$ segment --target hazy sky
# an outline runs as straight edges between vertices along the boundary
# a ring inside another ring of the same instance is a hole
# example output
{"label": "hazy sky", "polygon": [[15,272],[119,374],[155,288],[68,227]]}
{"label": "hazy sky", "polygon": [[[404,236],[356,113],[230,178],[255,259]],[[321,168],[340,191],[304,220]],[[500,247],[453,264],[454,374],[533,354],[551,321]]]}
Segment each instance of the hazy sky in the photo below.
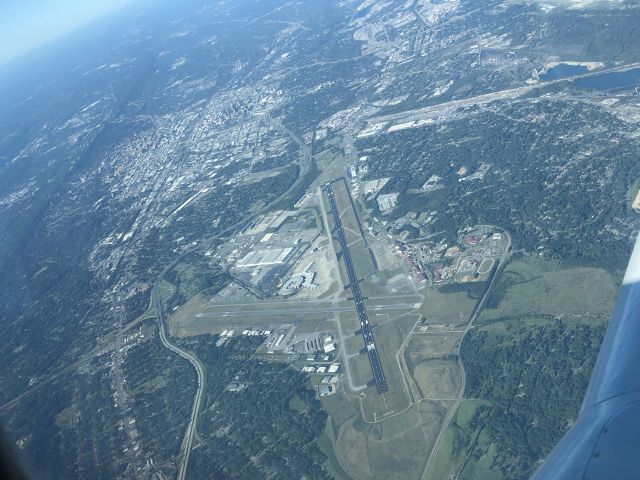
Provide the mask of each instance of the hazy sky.
{"label": "hazy sky", "polygon": [[0,0],[0,63],[3,63],[48,42],[53,39],[109,12],[121,7],[133,0]]}

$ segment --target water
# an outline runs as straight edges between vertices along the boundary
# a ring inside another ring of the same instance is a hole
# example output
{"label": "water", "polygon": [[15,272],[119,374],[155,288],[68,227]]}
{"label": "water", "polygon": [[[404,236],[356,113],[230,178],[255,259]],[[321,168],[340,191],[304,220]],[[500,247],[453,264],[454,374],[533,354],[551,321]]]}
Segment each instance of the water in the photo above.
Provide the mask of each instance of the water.
{"label": "water", "polygon": [[539,77],[542,81],[557,80],[563,78],[577,75],[586,73],[588,70],[586,66],[582,65],[563,64],[559,64],[549,69],[546,73],[545,73]]}
{"label": "water", "polygon": [[628,89],[629,88],[640,85],[640,68],[635,68],[621,72],[617,72],[605,73],[585,78],[578,79],[574,82],[577,87],[594,89],[604,91]]}

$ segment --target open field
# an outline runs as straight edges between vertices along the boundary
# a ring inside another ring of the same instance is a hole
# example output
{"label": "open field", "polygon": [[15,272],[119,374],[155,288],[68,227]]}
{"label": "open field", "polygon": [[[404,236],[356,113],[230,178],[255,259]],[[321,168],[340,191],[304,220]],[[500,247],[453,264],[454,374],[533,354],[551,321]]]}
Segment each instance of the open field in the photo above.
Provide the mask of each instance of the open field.
{"label": "open field", "polygon": [[371,479],[395,479],[418,478],[424,466],[427,457],[446,411],[447,404],[439,402],[423,402],[414,405],[403,413],[386,419],[374,425],[368,425],[358,419],[357,411],[349,410],[347,406],[353,402],[345,404],[338,398],[323,401],[335,425],[337,449],[347,470],[356,478]]}
{"label": "open field", "polygon": [[[349,363],[351,370],[354,385],[358,386],[365,385],[373,380],[372,373],[367,354],[363,352],[349,359]],[[369,387],[366,391],[368,395],[375,395],[375,387]],[[355,344],[355,336],[353,344]],[[363,348],[361,344],[360,348]]]}
{"label": "open field", "polygon": [[456,397],[461,387],[461,374],[457,362],[453,360],[428,360],[418,363],[414,368],[412,374],[424,398],[447,399],[451,399]]}
{"label": "open field", "polygon": [[337,458],[333,443],[333,439],[335,436],[332,423],[329,421],[325,431],[320,437],[317,442],[318,447],[327,457],[327,461],[325,462],[324,467],[335,480],[352,480],[350,476],[345,472]]}
{"label": "open field", "polygon": [[457,352],[458,345],[462,337],[462,332],[435,332],[429,333],[412,334],[402,353],[402,361],[407,372],[408,384],[414,398],[451,399],[457,396],[461,387],[461,373],[457,362],[453,357]]}
{"label": "open field", "polygon": [[435,289],[428,289],[425,294],[425,300],[423,305],[419,311],[425,318],[425,323],[432,324],[440,324],[456,326],[466,324],[470,317],[477,302],[476,300],[471,298],[464,292],[443,293]]}
{"label": "open field", "polygon": [[[470,478],[484,480],[492,480],[500,477],[498,472],[489,468],[493,457],[492,453],[494,446],[490,444],[490,439],[483,435],[471,430],[470,422],[478,407],[487,402],[477,400],[464,400],[460,405],[451,423],[447,429],[439,446],[434,463],[427,478],[429,480],[438,480],[448,478]],[[487,449],[487,453],[479,459],[468,457],[465,452],[471,441],[477,442],[482,450]]]}
{"label": "open field", "polygon": [[459,332],[447,332],[441,333],[413,334],[406,347],[406,356],[410,365],[416,365],[426,360],[439,359],[449,355],[455,354],[459,343],[463,334]]}
{"label": "open field", "polygon": [[617,288],[611,275],[602,269],[587,267],[561,268],[556,271],[557,263],[531,258],[515,260],[508,265],[496,285],[495,291],[479,319],[480,324],[499,318],[508,317],[521,317],[531,315],[565,315],[610,316],[617,294]]}
{"label": "open field", "polygon": [[[363,345],[362,338],[358,335],[350,334],[344,337],[344,349],[347,354],[352,355],[356,354],[363,349]],[[363,374],[362,383],[366,383],[368,380],[368,375],[365,368]],[[364,353],[361,353],[360,355],[367,357]],[[350,361],[355,362],[355,357]],[[343,329],[344,332],[344,326]]]}
{"label": "open field", "polygon": [[407,335],[419,318],[418,314],[413,313],[415,309],[414,305],[419,304],[419,301],[415,304],[406,304],[404,303],[395,305],[379,306],[370,307],[370,324],[375,327],[376,326],[388,323],[395,323],[397,319],[409,315],[413,320],[410,325],[407,323],[407,331],[402,334]]}
{"label": "open field", "polygon": [[[552,377],[566,365],[575,375],[570,379],[584,386],[576,376],[587,363],[578,355],[584,355],[584,349],[596,348],[593,338],[609,317],[617,294],[614,279],[602,269],[586,267],[562,267],[557,263],[530,257],[516,259],[506,267],[478,320],[479,328],[473,330],[472,336],[485,335],[467,356],[481,348],[518,352],[522,356],[514,363],[525,366],[511,368],[508,361],[494,359],[498,370],[494,375],[493,368],[483,370],[484,380],[478,380],[477,373],[484,355],[474,359],[473,370],[467,369],[467,396],[470,388],[485,388],[489,379],[502,387],[490,390],[488,400],[494,394],[499,397],[504,388],[523,388],[525,399],[533,398],[537,391],[529,379],[536,377],[536,383],[553,382],[555,395],[565,395],[563,403],[568,404],[576,386],[568,386],[567,391]],[[512,462],[521,469],[533,468],[517,457],[511,458],[498,448],[496,432],[490,437],[484,422],[495,422],[495,418],[487,421],[480,417],[478,425],[469,423],[479,406],[485,405],[500,406],[485,400],[486,390],[481,400],[468,398],[463,401],[443,436],[428,478],[434,480],[444,478],[474,478],[485,479],[502,478],[505,473],[504,461]],[[526,367],[523,357],[542,364],[556,362],[557,368],[538,376],[537,367]],[[525,417],[529,415],[540,416],[540,410],[530,413],[538,403],[531,404],[509,414]],[[544,342],[531,340],[555,329],[561,332],[566,328],[566,336],[554,333]],[[566,348],[566,353],[555,346],[549,347],[550,353],[544,352],[544,344],[556,342]],[[545,428],[551,431],[554,420],[549,420]],[[575,337],[579,347],[568,346]],[[528,345],[533,342],[538,346],[533,349]],[[432,349],[433,345],[424,345],[424,349]],[[496,458],[502,466],[495,466]],[[441,389],[445,383],[437,382]],[[561,372],[556,375],[565,378]]]}
{"label": "open field", "polygon": [[375,273],[376,269],[371,257],[371,253],[368,247],[365,247],[363,240],[359,240],[352,244],[349,248],[351,256],[358,278],[364,278]]}
{"label": "open field", "polygon": [[158,290],[159,296],[163,304],[167,303],[174,294],[175,294],[176,290],[175,286],[163,279],[158,285]]}
{"label": "open field", "polygon": [[344,336],[352,335],[359,338],[361,342],[359,348],[362,348],[362,338],[354,334],[359,327],[359,323],[356,312],[353,308],[351,311],[347,311],[339,313],[339,316],[341,324],[342,332]]}
{"label": "open field", "polygon": [[386,282],[383,281],[379,274],[376,275],[369,277],[365,279],[361,282],[361,289],[362,293],[365,298],[369,297],[373,297],[387,295],[390,293],[386,287]]}
{"label": "open field", "polygon": [[361,288],[363,295],[372,297],[394,295],[408,295],[416,292],[416,286],[413,280],[414,276],[406,268],[400,267],[390,271],[380,271],[374,276],[366,278],[361,284]]}

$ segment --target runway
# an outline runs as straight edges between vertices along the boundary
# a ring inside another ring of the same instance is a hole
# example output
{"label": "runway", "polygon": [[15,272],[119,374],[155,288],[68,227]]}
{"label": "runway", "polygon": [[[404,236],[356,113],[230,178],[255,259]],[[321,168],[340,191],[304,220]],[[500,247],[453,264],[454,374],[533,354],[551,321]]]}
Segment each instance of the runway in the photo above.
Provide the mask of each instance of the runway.
{"label": "runway", "polygon": [[365,306],[360,289],[359,283],[351,257],[339,214],[331,183],[327,183],[324,187],[329,201],[335,226],[335,231],[338,237],[350,284],[356,309],[361,326],[361,330],[375,382],[377,393],[381,394],[388,391],[388,387],[379,356],[377,351],[371,326],[370,326]]}
{"label": "runway", "polygon": [[[270,316],[275,315],[298,314],[329,313],[352,312],[354,307],[339,307],[315,307],[299,308],[277,309],[250,310],[244,311],[240,309],[236,310],[232,310],[209,312],[202,312],[195,315],[198,318],[213,318],[231,316]],[[371,309],[377,311],[402,310],[410,310],[415,308],[415,304],[398,304],[394,305],[378,305]]]}

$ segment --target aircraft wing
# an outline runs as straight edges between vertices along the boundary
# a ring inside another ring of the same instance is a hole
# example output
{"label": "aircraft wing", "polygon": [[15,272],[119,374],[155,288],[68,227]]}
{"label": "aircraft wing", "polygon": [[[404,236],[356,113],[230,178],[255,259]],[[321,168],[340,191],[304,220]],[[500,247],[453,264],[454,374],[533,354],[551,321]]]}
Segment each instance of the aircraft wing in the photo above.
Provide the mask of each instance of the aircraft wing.
{"label": "aircraft wing", "polygon": [[593,480],[610,479],[623,480],[640,478],[640,235],[631,256],[615,308],[598,356],[577,422],[564,436],[534,475],[535,480],[550,479],[554,480],[577,479]]}

